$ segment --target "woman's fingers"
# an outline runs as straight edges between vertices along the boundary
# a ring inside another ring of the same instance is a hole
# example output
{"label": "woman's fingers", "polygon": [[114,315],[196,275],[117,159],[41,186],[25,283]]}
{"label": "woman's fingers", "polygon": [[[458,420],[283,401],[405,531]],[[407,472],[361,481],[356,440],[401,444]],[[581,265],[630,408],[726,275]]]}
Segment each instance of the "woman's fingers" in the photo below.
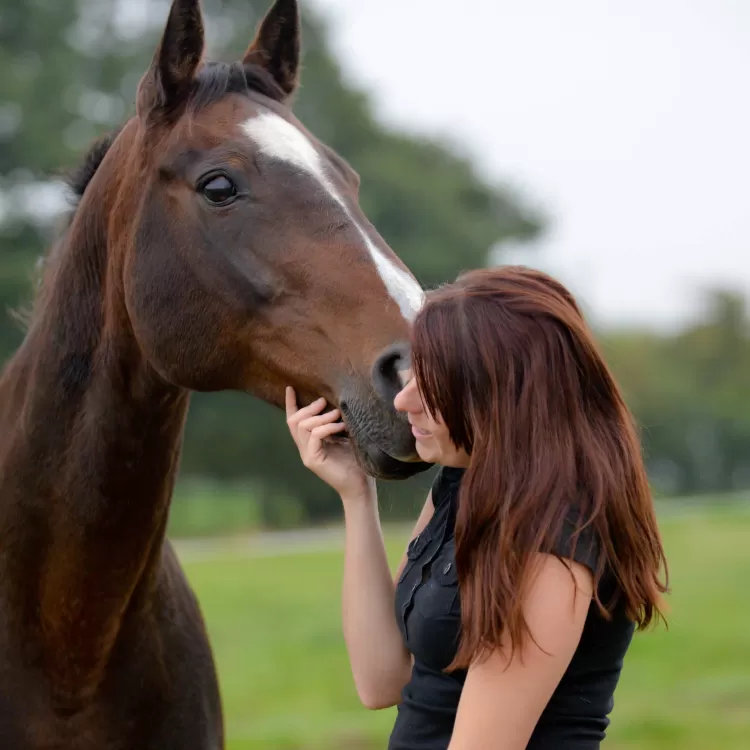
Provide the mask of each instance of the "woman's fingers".
{"label": "woman's fingers", "polygon": [[337,421],[342,417],[339,409],[334,409],[323,414],[318,413],[327,405],[325,399],[321,398],[301,409],[297,408],[296,395],[293,388],[287,387],[285,391],[285,403],[288,426],[303,458],[303,462],[306,466],[315,456],[319,456],[323,451],[322,441],[329,436],[345,430],[345,423]]}
{"label": "woman's fingers", "polygon": [[325,399],[321,397],[307,406],[299,409],[291,416],[292,423],[297,424],[303,419],[316,414],[319,413],[326,404]]}
{"label": "woman's fingers", "polygon": [[343,422],[338,422],[331,424],[323,424],[316,427],[311,431],[311,435],[321,439],[337,433],[343,431],[346,426]]}
{"label": "woman's fingers", "polygon": [[340,412],[337,408],[333,410],[321,415],[312,416],[302,420],[298,424],[299,429],[302,430],[311,431],[318,427],[318,426],[328,424],[336,420],[340,417]]}
{"label": "woman's fingers", "polygon": [[325,438],[330,436],[345,429],[345,424],[338,422],[331,424],[323,424],[316,427],[311,431],[307,446],[306,455],[303,460],[306,466],[312,462],[314,457],[320,456],[324,451],[322,442]]}
{"label": "woman's fingers", "polygon": [[285,390],[285,401],[286,413],[287,419],[290,419],[297,410],[296,394],[293,388],[288,385]]}
{"label": "woman's fingers", "polygon": [[288,426],[292,429],[296,427],[303,419],[315,415],[321,411],[326,406],[326,400],[321,397],[307,406],[299,409],[297,407],[296,395],[292,387],[287,387],[285,391],[285,402],[287,421]]}

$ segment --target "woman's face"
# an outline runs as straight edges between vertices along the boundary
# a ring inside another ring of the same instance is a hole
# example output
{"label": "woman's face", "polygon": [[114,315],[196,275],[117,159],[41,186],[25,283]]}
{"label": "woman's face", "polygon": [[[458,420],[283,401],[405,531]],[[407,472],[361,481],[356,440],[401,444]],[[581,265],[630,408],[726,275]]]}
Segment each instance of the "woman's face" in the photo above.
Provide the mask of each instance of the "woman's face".
{"label": "woman's face", "polygon": [[394,405],[397,410],[406,413],[414,435],[416,439],[416,448],[419,455],[425,462],[438,464],[451,467],[464,468],[469,466],[470,456],[462,449],[457,448],[452,441],[447,428],[441,419],[436,422],[426,410],[422,401],[414,378],[411,371],[406,371],[405,376],[405,385],[394,399]]}

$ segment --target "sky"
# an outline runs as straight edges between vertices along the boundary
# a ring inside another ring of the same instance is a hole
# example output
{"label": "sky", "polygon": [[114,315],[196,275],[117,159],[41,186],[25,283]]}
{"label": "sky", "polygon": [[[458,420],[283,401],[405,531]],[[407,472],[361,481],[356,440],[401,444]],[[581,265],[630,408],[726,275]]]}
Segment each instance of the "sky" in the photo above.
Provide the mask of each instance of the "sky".
{"label": "sky", "polygon": [[485,177],[508,184],[549,216],[551,228],[533,248],[509,249],[502,260],[527,263],[553,273],[572,288],[599,324],[644,324],[667,329],[697,316],[698,291],[709,283],[729,286],[750,294],[750,0],[466,0],[309,0],[331,21],[334,46],[348,79],[371,93],[379,119],[414,131],[446,137],[471,156]]}

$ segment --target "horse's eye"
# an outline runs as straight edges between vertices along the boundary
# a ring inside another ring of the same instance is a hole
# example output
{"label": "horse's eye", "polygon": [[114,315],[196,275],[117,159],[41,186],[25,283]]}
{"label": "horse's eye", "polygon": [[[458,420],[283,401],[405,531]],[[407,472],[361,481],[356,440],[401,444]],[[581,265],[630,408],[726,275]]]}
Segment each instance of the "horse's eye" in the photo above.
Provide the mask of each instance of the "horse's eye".
{"label": "horse's eye", "polygon": [[203,183],[200,190],[205,199],[212,205],[224,205],[230,203],[238,194],[237,188],[233,182],[227,177],[223,175],[218,175]]}

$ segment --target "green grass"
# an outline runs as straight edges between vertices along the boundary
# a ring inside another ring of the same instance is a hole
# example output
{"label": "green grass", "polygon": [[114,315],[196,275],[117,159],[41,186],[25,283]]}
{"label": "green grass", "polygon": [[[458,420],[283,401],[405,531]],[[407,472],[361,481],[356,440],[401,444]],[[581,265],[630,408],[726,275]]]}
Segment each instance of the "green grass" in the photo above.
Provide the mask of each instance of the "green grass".
{"label": "green grass", "polygon": [[[341,552],[250,558],[234,557],[186,564],[186,570],[200,598],[218,661],[228,735],[228,750],[384,749],[396,711],[369,712],[360,706],[352,684],[340,624]],[[669,627],[637,635],[625,662],[606,747],[616,750],[737,750],[748,747],[750,724],[750,513],[723,509],[715,512],[700,510],[661,520],[671,571]],[[389,553],[394,563],[402,551],[404,538],[391,539]]]}
{"label": "green grass", "polygon": [[241,485],[219,485],[215,482],[193,479],[181,481],[176,488],[170,511],[169,528],[170,539],[223,535],[256,529],[260,524],[258,505],[255,501],[252,487]]}

